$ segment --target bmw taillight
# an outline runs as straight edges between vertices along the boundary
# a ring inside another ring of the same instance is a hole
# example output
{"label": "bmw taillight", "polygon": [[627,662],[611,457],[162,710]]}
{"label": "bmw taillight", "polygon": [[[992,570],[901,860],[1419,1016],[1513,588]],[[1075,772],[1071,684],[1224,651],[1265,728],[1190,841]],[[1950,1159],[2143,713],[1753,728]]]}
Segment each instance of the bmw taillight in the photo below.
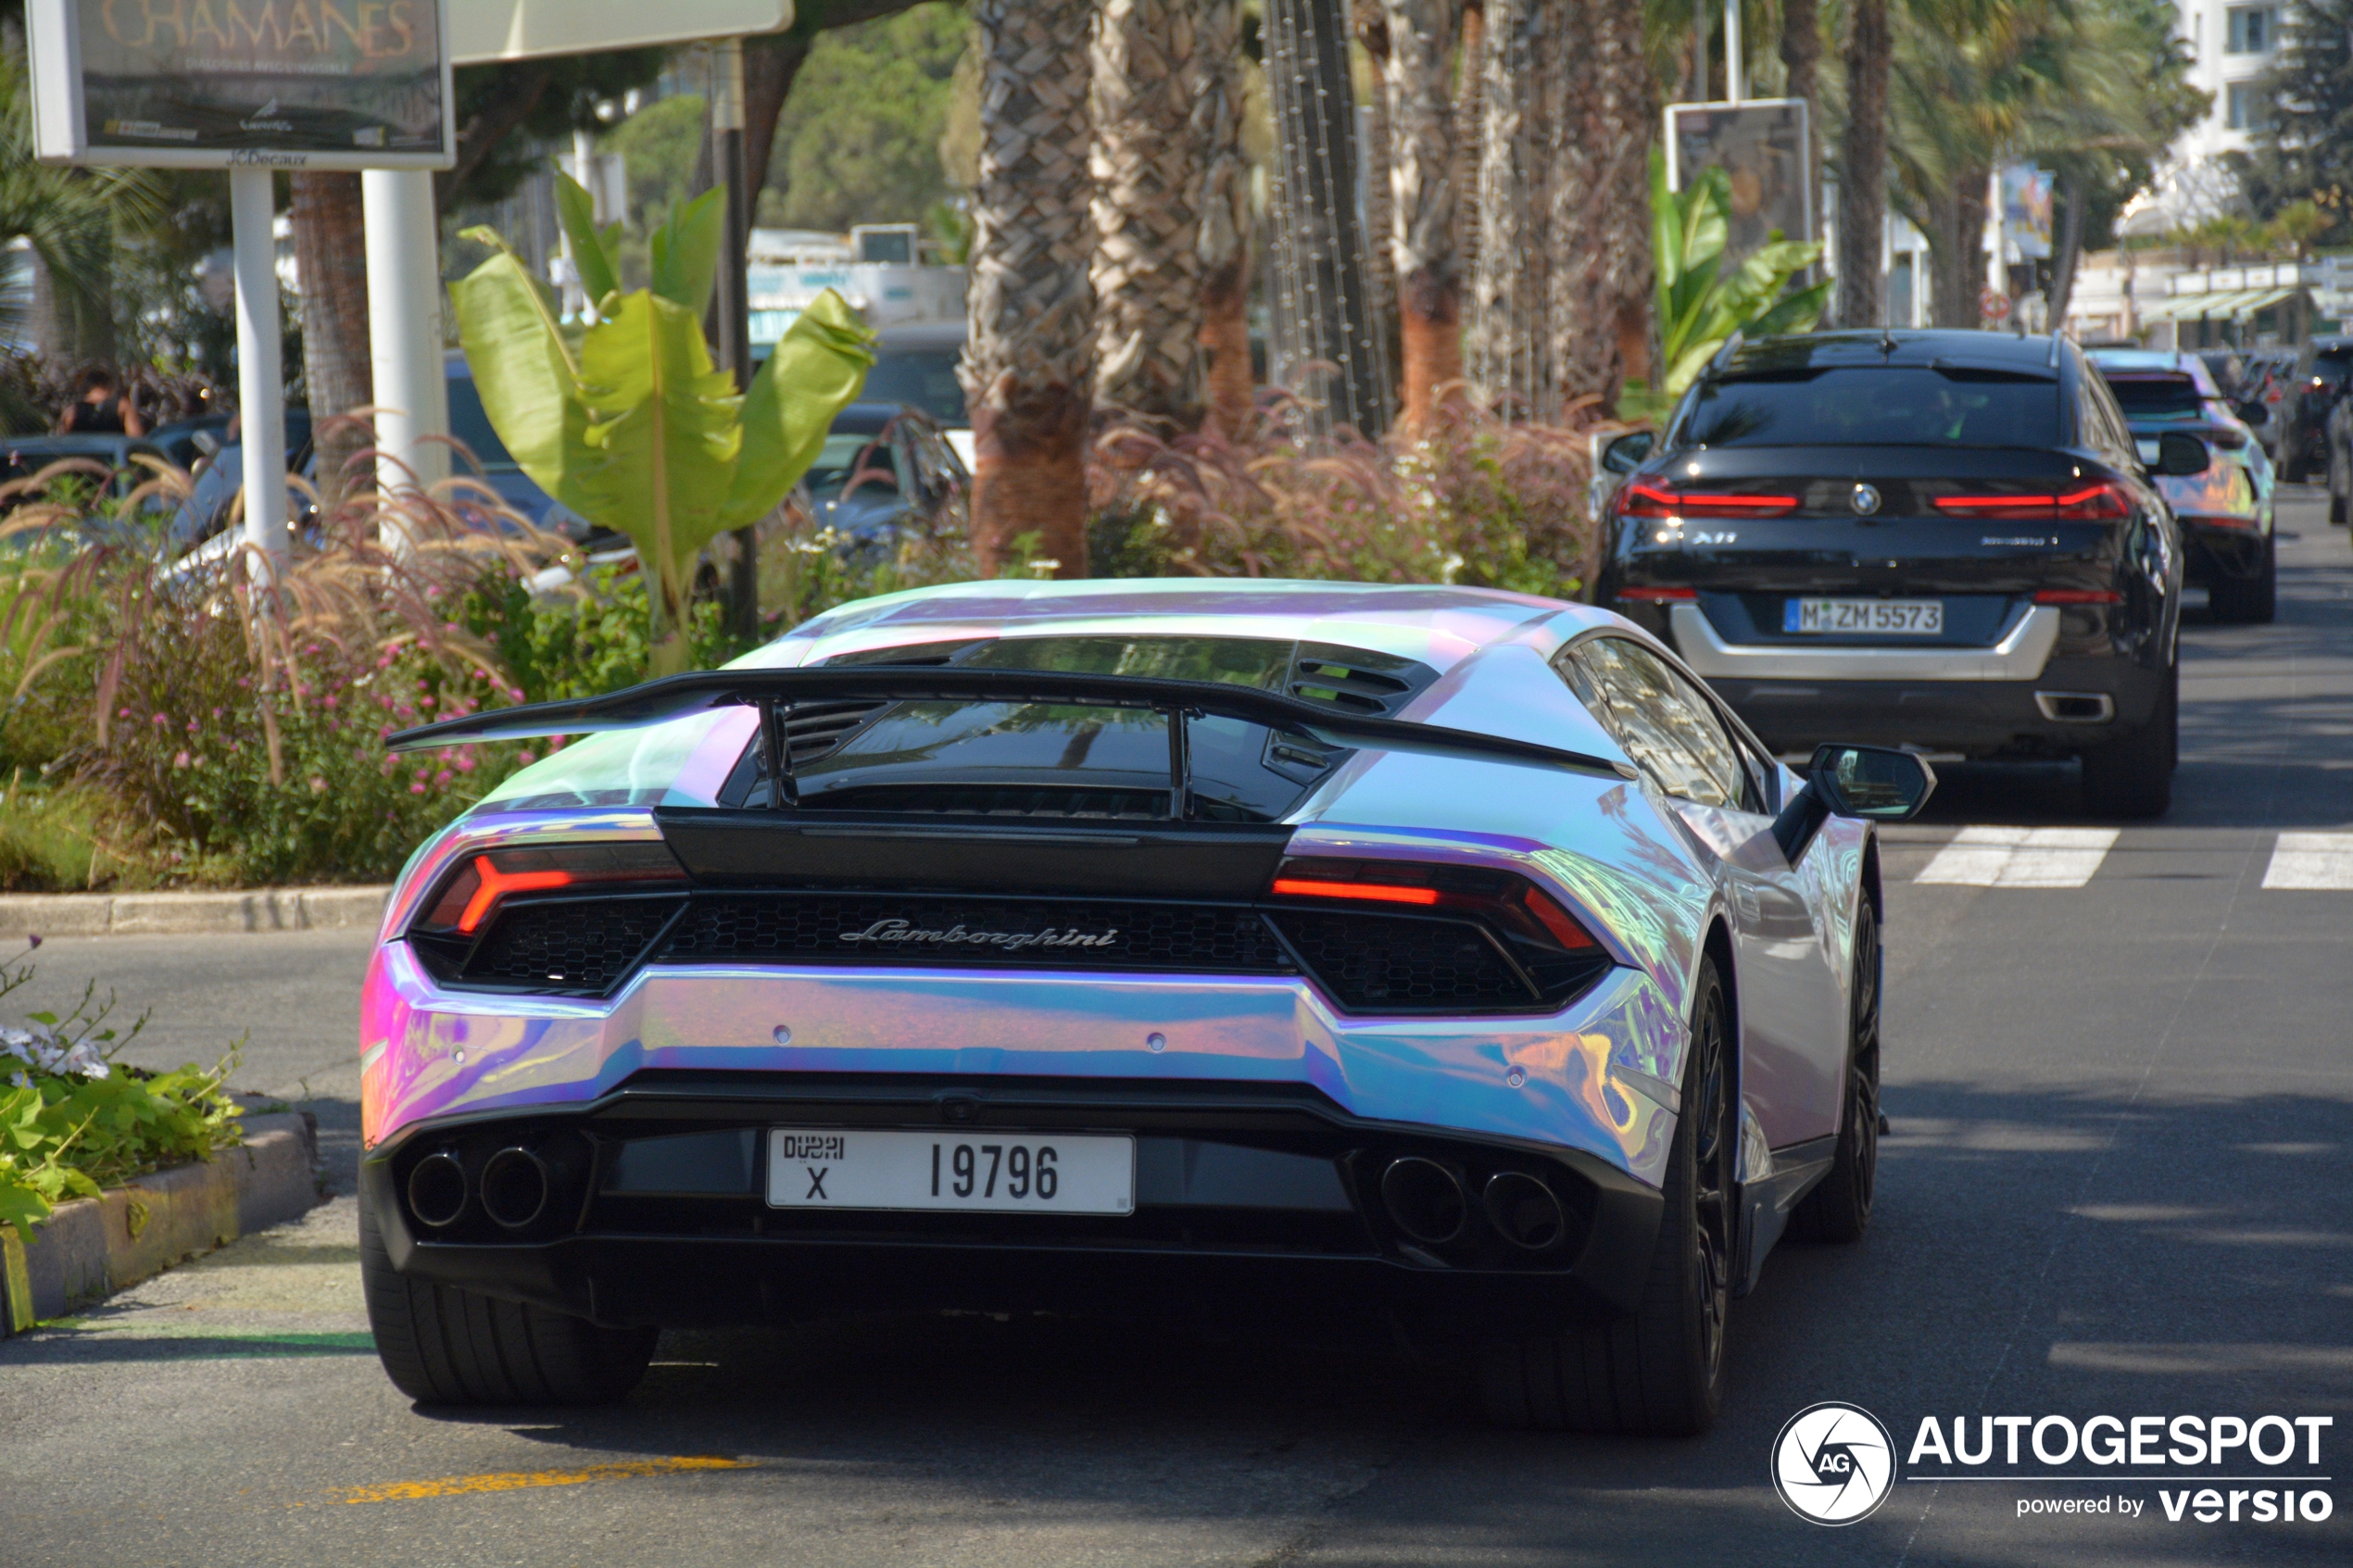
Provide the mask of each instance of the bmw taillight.
{"label": "bmw taillight", "polygon": [[2130,495],[2117,483],[2103,482],[2063,490],[1944,495],[1934,497],[1933,504],[1942,513],[1982,521],[2113,521],[2128,517],[2133,508]]}
{"label": "bmw taillight", "polygon": [[1646,482],[1630,482],[1620,490],[1620,515],[1645,519],[1737,518],[1776,517],[1795,509],[1800,498],[1793,495],[1718,491],[1713,492],[1680,490]]}
{"label": "bmw taillight", "polygon": [[633,884],[648,891],[670,890],[686,883],[686,873],[665,845],[648,841],[498,848],[473,854],[448,874],[414,924],[419,931],[472,936],[488,925],[504,901],[522,895],[549,893],[571,888],[619,891]]}

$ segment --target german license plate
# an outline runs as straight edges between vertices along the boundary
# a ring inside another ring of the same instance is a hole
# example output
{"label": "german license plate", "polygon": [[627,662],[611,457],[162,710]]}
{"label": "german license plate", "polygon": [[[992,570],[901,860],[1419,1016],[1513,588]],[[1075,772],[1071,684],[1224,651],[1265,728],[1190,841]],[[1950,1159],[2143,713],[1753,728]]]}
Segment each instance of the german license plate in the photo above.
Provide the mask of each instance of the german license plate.
{"label": "german license plate", "polygon": [[1943,604],[1941,600],[1803,598],[1785,600],[1783,632],[1795,634],[1867,633],[1934,636],[1943,634]]}
{"label": "german license plate", "polygon": [[1103,1214],[1129,1214],[1134,1209],[1135,1143],[1133,1137],[1019,1133],[936,1134],[927,1132],[772,1128],[769,1142],[768,1203],[775,1208]]}

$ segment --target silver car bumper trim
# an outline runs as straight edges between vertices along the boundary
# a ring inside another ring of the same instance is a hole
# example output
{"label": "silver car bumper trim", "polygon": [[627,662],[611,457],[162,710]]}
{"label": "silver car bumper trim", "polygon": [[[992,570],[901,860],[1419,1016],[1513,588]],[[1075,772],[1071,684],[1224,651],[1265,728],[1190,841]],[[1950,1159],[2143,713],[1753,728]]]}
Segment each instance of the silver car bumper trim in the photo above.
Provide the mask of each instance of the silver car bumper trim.
{"label": "silver car bumper trim", "polygon": [[1984,648],[1853,646],[1792,646],[1786,644],[1736,645],[1725,643],[1697,604],[1680,603],[1670,606],[1670,625],[1678,650],[1691,670],[1705,678],[1944,682],[2022,682],[2039,678],[2046,665],[2061,631],[2059,610],[2050,606],[2035,606],[1998,644]]}

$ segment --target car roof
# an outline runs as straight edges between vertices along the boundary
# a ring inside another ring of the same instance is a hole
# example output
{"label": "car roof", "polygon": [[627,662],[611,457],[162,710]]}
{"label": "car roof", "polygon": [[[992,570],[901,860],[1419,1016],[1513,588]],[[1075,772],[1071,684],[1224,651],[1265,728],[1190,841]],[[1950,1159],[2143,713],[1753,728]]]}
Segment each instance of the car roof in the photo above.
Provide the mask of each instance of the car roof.
{"label": "car roof", "polygon": [[2088,357],[2105,376],[2145,377],[2177,376],[2188,379],[2196,384],[2202,395],[2217,398],[2222,395],[2207,361],[2196,352],[2138,349],[2131,350],[2102,349],[2092,351]]}
{"label": "car roof", "polygon": [[4,438],[0,443],[10,453],[49,454],[66,456],[113,454],[132,446],[154,446],[151,438],[119,433],[76,433],[60,434],[51,433]]}
{"label": "car roof", "polygon": [[1902,330],[1882,332],[1844,331],[1769,336],[1743,342],[1727,358],[1720,373],[1734,375],[1850,366],[1924,367],[1935,361],[1964,361],[1970,364],[2006,366],[2047,372],[2054,354],[2050,337],[1956,330]]}
{"label": "car roof", "polygon": [[1554,621],[1545,646],[1595,627],[1622,624],[1607,611],[1518,593],[1440,584],[1388,584],[1299,580],[1174,578],[1057,581],[982,580],[912,590],[842,607],[804,623],[790,638],[750,657],[749,663],[812,662],[852,651],[959,639],[1057,634],[1253,637],[1328,644],[1421,660],[1441,671],[1481,649],[1511,640],[1535,622]]}

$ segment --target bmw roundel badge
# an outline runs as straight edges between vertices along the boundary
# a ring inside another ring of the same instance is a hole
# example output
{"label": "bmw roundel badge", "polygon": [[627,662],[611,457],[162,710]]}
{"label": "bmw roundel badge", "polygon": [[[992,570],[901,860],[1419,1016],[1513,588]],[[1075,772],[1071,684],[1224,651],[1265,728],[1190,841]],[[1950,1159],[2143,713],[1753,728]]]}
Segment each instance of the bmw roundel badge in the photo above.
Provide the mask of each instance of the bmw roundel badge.
{"label": "bmw roundel badge", "polygon": [[1869,516],[1876,513],[1881,503],[1881,493],[1870,484],[1858,483],[1855,485],[1850,497],[1851,508],[1858,515]]}

